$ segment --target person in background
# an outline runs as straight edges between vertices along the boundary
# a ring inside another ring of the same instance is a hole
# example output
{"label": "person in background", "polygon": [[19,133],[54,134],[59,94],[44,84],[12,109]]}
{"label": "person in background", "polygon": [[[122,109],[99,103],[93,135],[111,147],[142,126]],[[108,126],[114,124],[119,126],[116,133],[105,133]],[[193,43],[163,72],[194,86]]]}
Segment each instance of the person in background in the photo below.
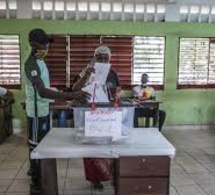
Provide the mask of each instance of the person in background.
{"label": "person in background", "polygon": [[[87,180],[92,184],[94,188],[99,189],[103,189],[103,186],[101,182],[110,180],[112,176],[113,167],[113,163],[110,159],[100,158],[85,158],[84,160],[84,164],[86,179]],[[94,71],[93,67],[94,63],[98,62],[101,63],[109,63],[111,56],[111,52],[110,50],[107,46],[104,45],[97,47],[94,53],[94,58],[90,64],[81,72],[79,76],[79,80],[73,85],[73,90],[79,90],[90,83],[88,80],[90,76]],[[109,101],[114,100],[117,89],[119,92],[120,88],[120,83],[117,75],[114,70],[110,69],[109,73],[107,77],[106,86],[104,87],[106,94],[108,94]]]}
{"label": "person in background", "polygon": [[9,90],[3,87],[0,87],[0,93],[1,103],[13,103],[14,101],[13,93]]}
{"label": "person in background", "polygon": [[[29,153],[34,150],[34,149],[47,133],[50,129],[49,116],[49,103],[50,99],[55,100],[73,100],[85,103],[89,97],[89,94],[80,90],[75,92],[57,92],[50,89],[50,85],[49,72],[44,59],[48,52],[49,46],[54,40],[47,36],[44,30],[40,29],[34,29],[30,31],[28,39],[31,47],[31,51],[27,60],[24,65],[24,76],[26,84],[26,107],[28,127],[29,145]],[[41,193],[41,175],[40,160],[30,160],[31,178],[30,193]]]}
{"label": "person in background", "polygon": [[[156,95],[155,91],[153,87],[148,86],[148,83],[149,79],[148,74],[144,73],[143,73],[141,77],[141,85],[133,87],[133,96],[138,99],[143,100],[150,100],[148,99],[154,100],[156,99]],[[138,117],[151,117],[154,115],[154,111],[153,109],[143,108],[141,109],[135,109],[134,123],[134,127],[138,127]],[[159,130],[160,132],[162,128],[166,117],[166,112],[162,110],[159,110]]]}

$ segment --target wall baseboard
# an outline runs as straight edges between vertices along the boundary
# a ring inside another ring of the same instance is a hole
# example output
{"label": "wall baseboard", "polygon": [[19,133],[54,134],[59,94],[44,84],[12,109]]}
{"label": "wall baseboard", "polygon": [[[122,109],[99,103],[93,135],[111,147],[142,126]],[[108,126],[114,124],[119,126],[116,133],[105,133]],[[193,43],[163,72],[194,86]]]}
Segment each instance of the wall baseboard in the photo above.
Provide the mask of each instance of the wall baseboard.
{"label": "wall baseboard", "polygon": [[164,132],[165,131],[178,130],[215,130],[215,125],[211,125],[213,124],[209,125],[168,125],[163,127]]}

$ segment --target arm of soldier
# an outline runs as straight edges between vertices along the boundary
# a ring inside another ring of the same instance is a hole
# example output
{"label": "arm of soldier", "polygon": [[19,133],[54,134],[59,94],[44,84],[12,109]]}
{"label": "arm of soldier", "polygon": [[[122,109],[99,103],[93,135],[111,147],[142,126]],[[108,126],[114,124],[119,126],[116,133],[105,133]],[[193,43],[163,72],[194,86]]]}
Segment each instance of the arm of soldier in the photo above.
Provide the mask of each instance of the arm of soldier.
{"label": "arm of soldier", "polygon": [[61,92],[54,91],[50,89],[45,87],[43,82],[40,76],[40,75],[39,71],[35,70],[30,70],[32,71],[26,71],[27,78],[29,79],[32,84],[33,85],[34,85],[37,90],[37,91],[42,98],[46,98],[56,100],[77,100],[81,102],[86,102],[88,98],[89,94],[86,94],[88,93],[82,91],[78,91],[73,93]]}
{"label": "arm of soldier", "polygon": [[73,92],[60,92],[54,91],[50,89],[46,88],[45,87],[41,78],[34,78],[32,83],[34,84],[38,92],[41,97],[50,99],[59,100],[78,100],[82,102],[87,102],[87,101],[89,94],[85,92],[81,91]]}

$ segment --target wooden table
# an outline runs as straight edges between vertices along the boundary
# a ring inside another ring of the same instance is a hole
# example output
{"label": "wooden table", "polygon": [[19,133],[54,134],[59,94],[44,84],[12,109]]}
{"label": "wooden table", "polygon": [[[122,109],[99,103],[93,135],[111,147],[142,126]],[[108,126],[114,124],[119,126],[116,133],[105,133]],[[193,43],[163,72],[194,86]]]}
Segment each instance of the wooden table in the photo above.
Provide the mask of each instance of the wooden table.
{"label": "wooden table", "polygon": [[151,194],[156,195],[169,195],[169,189],[170,167],[171,159],[175,154],[175,149],[156,128],[147,128],[143,129],[139,128],[137,129],[133,129],[131,137],[126,141],[117,142],[106,145],[85,145],[75,142],[75,133],[74,129],[52,129],[31,154],[31,159],[41,159],[42,179],[42,195],[58,195],[57,175],[56,166],[56,159],[59,158],[103,158],[118,158],[118,174],[116,177],[117,183],[115,191],[117,195],[127,195],[136,194],[147,195]]}

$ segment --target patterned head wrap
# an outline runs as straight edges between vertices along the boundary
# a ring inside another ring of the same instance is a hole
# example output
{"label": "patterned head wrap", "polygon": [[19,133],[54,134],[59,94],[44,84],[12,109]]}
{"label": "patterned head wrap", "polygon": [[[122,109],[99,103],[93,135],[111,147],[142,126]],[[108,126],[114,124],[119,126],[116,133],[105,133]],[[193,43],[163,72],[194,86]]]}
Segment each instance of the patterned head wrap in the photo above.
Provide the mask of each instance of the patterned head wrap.
{"label": "patterned head wrap", "polygon": [[100,46],[96,48],[94,53],[94,57],[97,55],[103,54],[107,54],[110,58],[111,55],[111,52],[109,48],[107,46],[103,45],[101,46]]}

